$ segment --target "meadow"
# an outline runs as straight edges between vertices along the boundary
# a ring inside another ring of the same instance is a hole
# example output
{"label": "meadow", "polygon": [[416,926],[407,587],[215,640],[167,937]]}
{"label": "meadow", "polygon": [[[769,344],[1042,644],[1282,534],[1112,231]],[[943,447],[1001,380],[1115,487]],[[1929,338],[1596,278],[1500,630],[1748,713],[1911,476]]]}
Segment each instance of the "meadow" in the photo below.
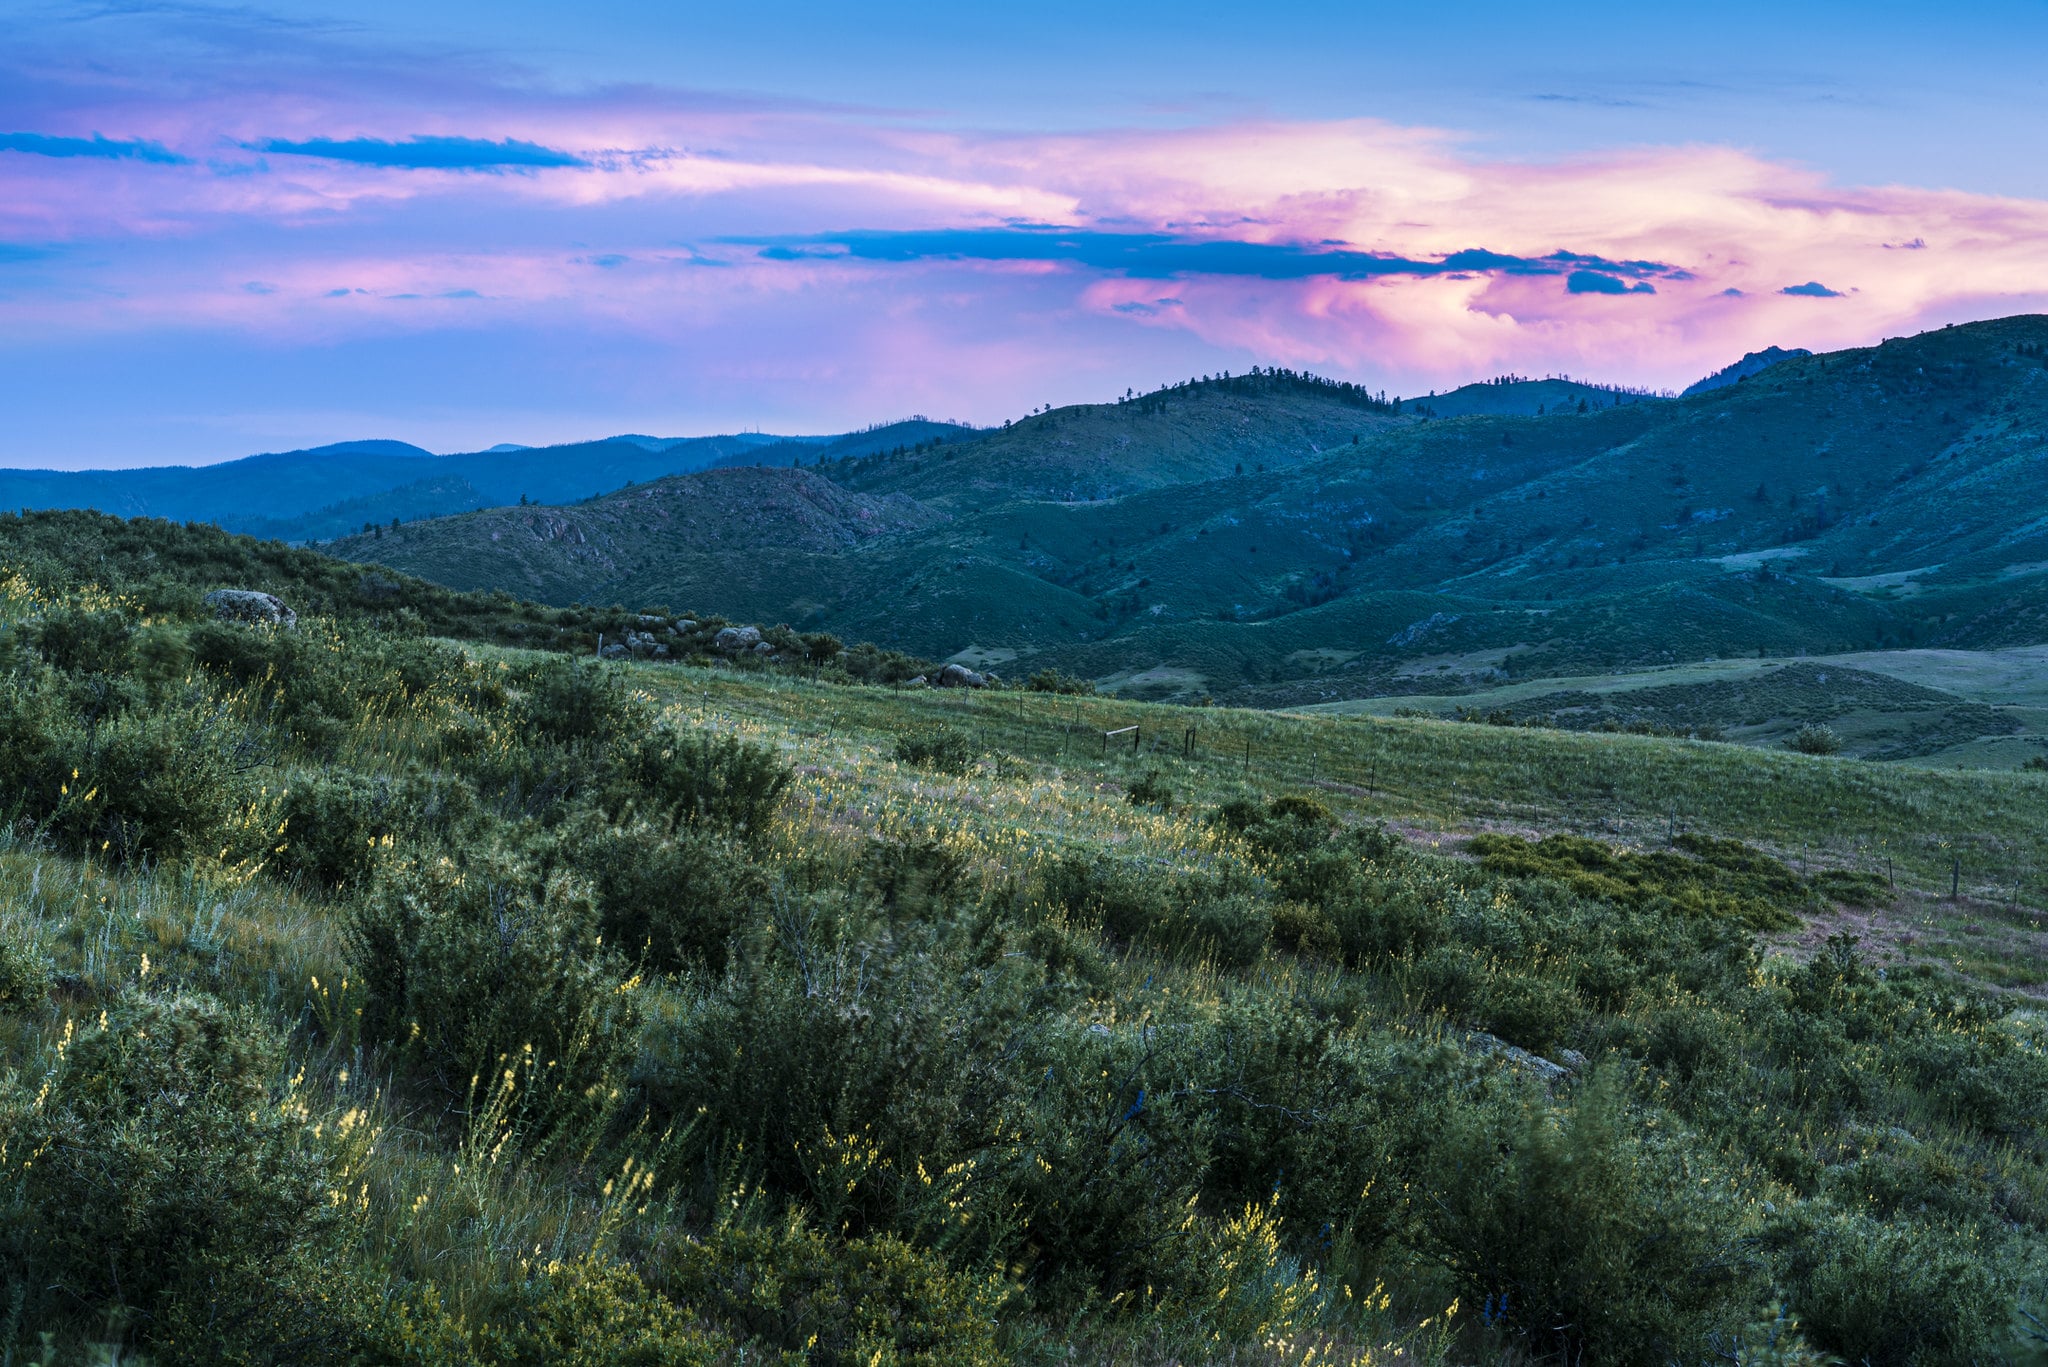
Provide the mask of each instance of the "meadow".
{"label": "meadow", "polygon": [[2048,1202],[2048,1060],[2035,996],[2048,775],[1852,761],[1653,736],[1153,705],[1090,695],[1067,679],[970,693],[873,684],[874,653],[617,663],[504,643],[524,607],[476,596],[417,601],[494,626],[461,639],[341,591],[290,629],[215,620],[194,592],[213,564],[165,575],[186,539],[144,526],[156,556],[26,563],[0,592],[0,783],[13,802],[0,854],[0,1253],[11,1270],[0,1339],[15,1362],[712,1363],[2036,1361]]}

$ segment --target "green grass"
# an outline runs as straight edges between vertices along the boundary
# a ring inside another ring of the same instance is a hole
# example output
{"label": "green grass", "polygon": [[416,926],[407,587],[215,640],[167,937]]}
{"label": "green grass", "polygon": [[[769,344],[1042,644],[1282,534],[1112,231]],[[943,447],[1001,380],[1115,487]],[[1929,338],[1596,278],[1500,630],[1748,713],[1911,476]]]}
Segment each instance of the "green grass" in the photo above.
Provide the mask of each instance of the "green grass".
{"label": "green grass", "polygon": [[[309,1321],[374,1361],[528,1363],[577,1341],[599,1356],[699,1363],[802,1352],[837,1367],[900,1348],[905,1363],[1308,1361],[1691,1360],[1755,1334],[1783,1295],[1833,1356],[1901,1364],[1997,1356],[2015,1303],[2048,1272],[2048,1071],[2038,1008],[2048,776],[1851,760],[1633,735],[1153,704],[1109,696],[875,687],[764,666],[570,662],[490,641],[423,639],[421,620],[305,619],[289,634],[200,620],[190,583],[147,610],[92,583],[88,564],[59,585],[6,581],[0,761],[20,793],[0,872],[0,1240],[39,1271],[7,1336],[196,1357],[304,1358],[292,1326]],[[288,1199],[299,1159],[320,1178],[314,1212],[281,1247],[236,1242]],[[149,737],[207,705],[234,724],[122,763],[105,735]],[[105,1268],[169,1276],[148,1320],[109,1315]],[[193,760],[226,802],[188,803]],[[102,801],[132,814],[132,829],[84,819]],[[346,569],[292,559],[310,589]]]}

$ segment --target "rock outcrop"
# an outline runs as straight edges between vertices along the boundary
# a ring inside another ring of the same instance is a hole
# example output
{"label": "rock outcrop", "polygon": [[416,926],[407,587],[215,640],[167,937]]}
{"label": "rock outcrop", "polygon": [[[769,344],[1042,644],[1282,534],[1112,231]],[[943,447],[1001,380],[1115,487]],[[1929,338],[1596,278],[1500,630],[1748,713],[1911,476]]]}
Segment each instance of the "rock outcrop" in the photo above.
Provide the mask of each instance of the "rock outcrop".
{"label": "rock outcrop", "polygon": [[271,594],[259,591],[235,589],[219,589],[205,595],[204,602],[219,620],[291,628],[296,626],[296,614],[282,600]]}

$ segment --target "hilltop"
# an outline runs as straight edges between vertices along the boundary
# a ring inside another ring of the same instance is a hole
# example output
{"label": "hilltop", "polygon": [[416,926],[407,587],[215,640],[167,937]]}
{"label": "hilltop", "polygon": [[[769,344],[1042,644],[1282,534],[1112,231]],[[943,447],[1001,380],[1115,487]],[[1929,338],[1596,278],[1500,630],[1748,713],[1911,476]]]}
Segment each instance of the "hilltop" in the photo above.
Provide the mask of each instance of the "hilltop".
{"label": "hilltop", "polygon": [[[557,601],[670,601],[745,612],[920,652],[1055,667],[1152,696],[1214,696],[1270,705],[1465,689],[1526,676],[1581,674],[1716,657],[2025,645],[2048,639],[2048,527],[2031,510],[2048,504],[2046,319],[2018,316],[1832,354],[1785,358],[1739,382],[1676,400],[1610,393],[1613,403],[1433,419],[1369,394],[1275,373],[1197,381],[1116,403],[1051,410],[972,437],[836,461],[816,471],[853,494],[911,499],[930,516],[893,518],[892,534],[844,543],[798,577],[767,581],[746,569],[760,542],[726,551],[649,524],[650,545],[628,555],[621,522],[607,555],[533,581],[503,543],[479,542],[465,520],[421,523],[401,542],[342,541],[342,554],[529,589]],[[1469,387],[1523,407],[1539,381]],[[721,558],[735,588],[721,599]]]}

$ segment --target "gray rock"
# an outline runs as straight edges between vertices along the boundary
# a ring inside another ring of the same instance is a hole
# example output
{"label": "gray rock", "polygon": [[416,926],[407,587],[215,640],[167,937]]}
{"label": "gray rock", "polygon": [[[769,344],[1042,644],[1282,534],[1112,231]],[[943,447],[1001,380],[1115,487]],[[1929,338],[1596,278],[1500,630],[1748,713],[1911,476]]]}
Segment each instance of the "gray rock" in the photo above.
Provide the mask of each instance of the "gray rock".
{"label": "gray rock", "polygon": [[629,658],[630,652],[627,647],[621,643],[613,642],[602,647],[599,653],[601,658],[609,660],[615,660]]}
{"label": "gray rock", "polygon": [[921,674],[905,681],[902,686],[906,688],[927,687],[928,683],[927,677]]}
{"label": "gray rock", "polygon": [[290,628],[296,626],[296,614],[278,598],[270,594],[258,591],[231,589],[219,589],[205,595],[204,602],[214,613],[217,619]]}
{"label": "gray rock", "polygon": [[761,643],[761,635],[758,628],[728,626],[718,632],[713,641],[714,648],[726,653],[735,653],[752,648]]}
{"label": "gray rock", "polygon": [[1532,1072],[1547,1084],[1560,1081],[1572,1076],[1572,1069],[1511,1044],[1488,1033],[1475,1031],[1465,1037],[1464,1045],[1470,1051],[1483,1056],[1493,1056],[1512,1067]]}
{"label": "gray rock", "polygon": [[957,663],[946,664],[940,671],[936,680],[937,686],[948,687],[982,688],[987,686],[987,680],[983,675]]}

